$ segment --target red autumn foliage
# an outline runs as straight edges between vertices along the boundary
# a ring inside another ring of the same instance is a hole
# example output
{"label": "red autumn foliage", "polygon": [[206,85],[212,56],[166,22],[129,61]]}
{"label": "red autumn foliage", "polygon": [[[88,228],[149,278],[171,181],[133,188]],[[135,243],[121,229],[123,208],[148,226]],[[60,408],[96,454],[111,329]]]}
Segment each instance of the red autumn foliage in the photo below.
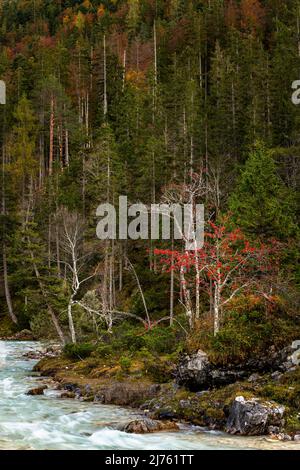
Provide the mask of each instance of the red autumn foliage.
{"label": "red autumn foliage", "polygon": [[274,240],[267,246],[262,243],[251,243],[239,229],[229,230],[225,225],[219,225],[210,221],[205,236],[204,246],[197,251],[155,250],[155,254],[159,256],[167,271],[174,270],[180,272],[185,271],[181,281],[188,288],[194,285],[199,285],[202,290],[212,295],[211,287],[213,286],[213,298],[217,290],[219,306],[224,306],[242,290],[253,290],[270,271],[275,272],[278,266],[278,243]]}
{"label": "red autumn foliage", "polygon": [[42,47],[47,48],[51,48],[55,47],[56,43],[56,39],[54,37],[48,36],[41,36],[39,40],[41,48]]}

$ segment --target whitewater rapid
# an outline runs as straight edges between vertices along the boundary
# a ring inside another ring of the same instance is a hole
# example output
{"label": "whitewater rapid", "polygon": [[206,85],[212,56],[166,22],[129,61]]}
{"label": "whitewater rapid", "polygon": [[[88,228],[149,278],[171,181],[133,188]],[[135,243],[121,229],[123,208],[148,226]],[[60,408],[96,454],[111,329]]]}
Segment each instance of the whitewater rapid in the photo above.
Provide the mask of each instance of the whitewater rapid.
{"label": "whitewater rapid", "polygon": [[294,443],[271,442],[264,438],[241,438],[229,436],[222,433],[209,431],[194,427],[183,427],[179,432],[142,435],[127,434],[116,429],[121,423],[125,423],[141,415],[137,411],[116,406],[86,403],[71,399],[59,399],[56,390],[47,389],[45,396],[27,396],[26,391],[44,383],[46,379],[34,375],[31,371],[36,361],[24,358],[23,354],[29,351],[33,351],[41,347],[39,343],[27,342],[6,342],[0,341],[0,449],[57,450],[65,449],[114,450],[174,450],[213,449],[281,449],[296,448]]}

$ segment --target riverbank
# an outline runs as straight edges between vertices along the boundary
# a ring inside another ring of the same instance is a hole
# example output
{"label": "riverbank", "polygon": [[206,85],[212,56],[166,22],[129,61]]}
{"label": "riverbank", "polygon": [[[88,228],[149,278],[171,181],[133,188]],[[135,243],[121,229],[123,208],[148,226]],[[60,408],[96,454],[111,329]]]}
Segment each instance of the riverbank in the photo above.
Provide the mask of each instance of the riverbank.
{"label": "riverbank", "polygon": [[[299,365],[300,341],[294,341],[291,345],[278,350],[272,347],[262,355],[234,364],[218,365],[203,351],[187,354],[150,353],[147,349],[142,348],[134,354],[127,352],[124,345],[115,348],[108,344],[100,344],[96,350],[94,345],[88,344],[68,345],[63,352],[57,343],[42,349],[34,348],[23,355],[25,359],[38,361],[33,370],[43,377],[51,377],[59,390],[60,399],[76,399],[82,403],[122,406],[137,410],[146,418],[157,420],[166,426],[170,423],[182,423],[243,436],[268,436],[273,440],[298,441],[300,434],[300,372]],[[10,342],[30,338],[30,331],[23,331],[8,337]],[[35,387],[31,395],[42,395],[48,391],[45,387]],[[140,342],[142,337],[130,334],[130,341]],[[167,344],[168,337],[163,337],[163,345]]]}
{"label": "riverbank", "polygon": [[[300,441],[300,369],[298,365],[276,376],[273,372],[251,375],[247,380],[240,380],[222,387],[199,391],[192,391],[178,384],[173,380],[169,380],[164,383],[157,383],[147,377],[139,367],[139,361],[133,362],[129,370],[124,371],[118,363],[108,364],[95,358],[72,360],[62,355],[54,358],[44,358],[35,365],[34,371],[46,377],[52,377],[61,391],[61,398],[75,398],[81,401],[126,406],[138,409],[151,419],[186,423],[239,435],[269,435],[272,440]],[[249,426],[244,426],[240,423],[245,417],[249,422]]]}
{"label": "riverbank", "polygon": [[[298,448],[297,442],[276,441],[267,436],[253,437],[234,436],[200,427],[180,424],[177,431],[152,432],[146,435],[124,432],[129,423],[139,421],[145,417],[143,410],[91,402],[80,400],[58,398],[62,390],[55,390],[56,384],[38,373],[31,373],[37,360],[32,358],[38,355],[49,346],[38,342],[0,341],[0,449],[29,450],[132,450],[234,450],[238,449],[285,450]],[[28,390],[48,385],[41,395],[33,396],[28,394]]]}

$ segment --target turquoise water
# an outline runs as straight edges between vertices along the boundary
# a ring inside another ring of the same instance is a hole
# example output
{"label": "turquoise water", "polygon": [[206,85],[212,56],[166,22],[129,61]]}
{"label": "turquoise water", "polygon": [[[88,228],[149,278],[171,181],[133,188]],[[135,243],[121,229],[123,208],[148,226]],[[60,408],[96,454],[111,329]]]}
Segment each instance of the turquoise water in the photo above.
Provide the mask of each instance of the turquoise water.
{"label": "turquoise water", "polygon": [[116,429],[117,426],[139,416],[137,411],[114,406],[86,403],[70,399],[59,399],[55,390],[47,389],[46,395],[35,397],[24,395],[29,389],[44,384],[47,379],[32,376],[31,371],[36,361],[32,360],[26,360],[22,355],[26,352],[34,350],[40,347],[39,343],[23,342],[6,342],[0,341],[0,449],[32,449],[36,450],[55,449],[100,449],[127,450],[132,449],[163,450],[222,449],[277,449],[298,448],[296,443],[271,442],[264,438],[238,438],[215,432],[210,432],[194,427],[183,427],[179,432],[142,435],[126,434]]}

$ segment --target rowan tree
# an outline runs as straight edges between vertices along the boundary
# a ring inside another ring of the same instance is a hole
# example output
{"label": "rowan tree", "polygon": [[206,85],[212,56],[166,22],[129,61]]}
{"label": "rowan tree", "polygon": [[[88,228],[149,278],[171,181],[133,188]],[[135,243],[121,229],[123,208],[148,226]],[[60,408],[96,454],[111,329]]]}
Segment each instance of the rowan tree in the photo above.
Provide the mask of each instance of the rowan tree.
{"label": "rowan tree", "polygon": [[197,296],[202,291],[207,293],[213,312],[214,335],[218,333],[222,324],[222,316],[224,309],[229,305],[231,300],[243,291],[255,290],[264,275],[271,268],[270,260],[276,249],[275,243],[269,246],[259,243],[255,245],[248,240],[239,229],[230,230],[226,224],[216,224],[210,221],[205,236],[204,248],[188,251],[164,250],[156,249],[154,254],[162,256],[162,261],[170,269],[179,271],[183,292],[183,302],[190,327],[193,328],[197,319],[196,310],[198,301]]}

